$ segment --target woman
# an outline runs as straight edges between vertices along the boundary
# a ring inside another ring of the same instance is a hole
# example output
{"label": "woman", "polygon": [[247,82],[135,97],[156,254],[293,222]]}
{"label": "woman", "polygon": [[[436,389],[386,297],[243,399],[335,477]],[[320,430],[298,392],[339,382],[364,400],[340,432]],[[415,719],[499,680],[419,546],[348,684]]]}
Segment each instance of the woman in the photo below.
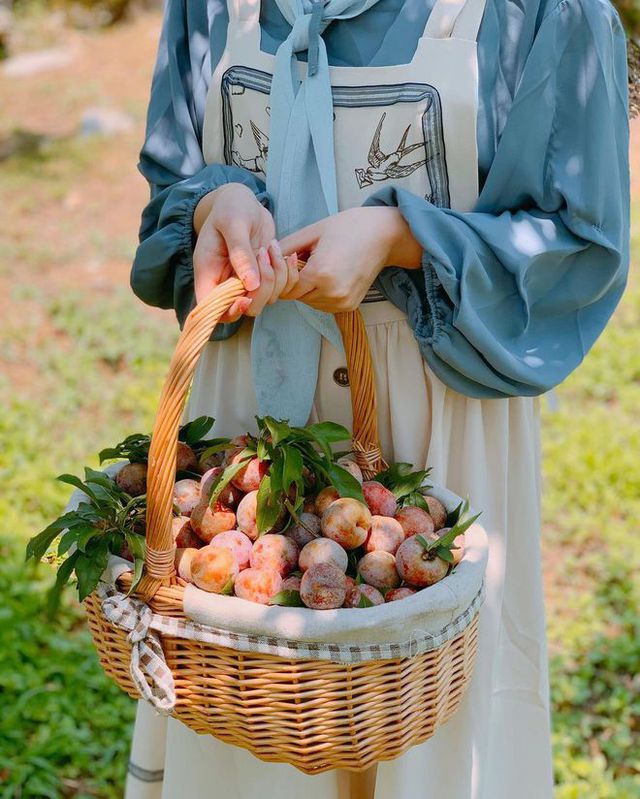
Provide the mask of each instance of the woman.
{"label": "woman", "polygon": [[[200,2],[176,0],[168,5],[154,79],[141,170],[152,186],[132,275],[132,288],[146,303],[175,309],[180,320],[216,283],[236,272],[248,289],[216,331],[198,367],[188,414],[214,414],[220,434],[236,435],[264,411],[302,423],[310,417],[350,423],[348,376],[330,312],[361,307],[376,368],[382,446],[387,459],[432,466],[434,478],[480,507],[491,540],[486,603],[481,616],[480,650],[474,679],[460,711],[432,740],[357,777],[336,771],[308,778],[286,765],[270,765],[139,707],[126,797],[223,796],[267,799],[278,796],[473,799],[544,799],[552,795],[548,684],[539,534],[538,396],[562,381],[581,361],[605,326],[624,290],[628,260],[628,143],[625,39],[617,16],[607,0],[331,0],[323,5],[301,0],[239,0]],[[308,261],[298,276],[297,255]]]}

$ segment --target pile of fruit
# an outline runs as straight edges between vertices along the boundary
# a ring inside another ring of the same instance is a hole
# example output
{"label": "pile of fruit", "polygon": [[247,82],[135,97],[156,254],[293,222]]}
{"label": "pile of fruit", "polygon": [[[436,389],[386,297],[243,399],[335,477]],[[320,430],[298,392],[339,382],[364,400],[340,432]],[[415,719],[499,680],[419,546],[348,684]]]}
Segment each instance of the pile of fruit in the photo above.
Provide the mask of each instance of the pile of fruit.
{"label": "pile of fruit", "polygon": [[[465,532],[477,517],[468,518],[466,502],[450,514],[438,500],[426,494],[427,471],[413,471],[410,464],[398,463],[367,481],[349,452],[333,452],[337,443],[350,440],[347,429],[329,422],[297,428],[267,417],[257,419],[258,432],[231,439],[206,439],[214,420],[204,416],[180,429],[174,491],[173,532],[176,570],[181,580],[211,593],[233,595],[256,603],[307,607],[312,609],[363,608],[399,600],[442,580],[462,558]],[[59,519],[29,543],[28,555],[41,558],[61,532],[58,557],[75,549],[59,567],[57,593],[75,570],[81,599],[94,589],[110,553],[121,555],[134,563],[134,587],[142,572],[149,436],[135,435],[100,454],[101,461],[125,458],[128,462],[112,477],[87,469],[84,482],[67,474],[59,478],[85,491],[88,501]]]}

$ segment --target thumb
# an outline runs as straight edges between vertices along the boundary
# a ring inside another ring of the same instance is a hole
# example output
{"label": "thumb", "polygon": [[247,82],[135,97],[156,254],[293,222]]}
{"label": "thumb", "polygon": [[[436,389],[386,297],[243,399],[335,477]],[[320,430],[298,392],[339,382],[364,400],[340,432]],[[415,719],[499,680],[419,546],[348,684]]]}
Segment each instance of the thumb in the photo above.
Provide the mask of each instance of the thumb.
{"label": "thumb", "polygon": [[227,249],[229,260],[234,271],[243,283],[246,291],[254,291],[260,286],[260,274],[255,254],[251,243],[249,227],[243,221],[235,220],[226,225],[220,232],[224,238]]}

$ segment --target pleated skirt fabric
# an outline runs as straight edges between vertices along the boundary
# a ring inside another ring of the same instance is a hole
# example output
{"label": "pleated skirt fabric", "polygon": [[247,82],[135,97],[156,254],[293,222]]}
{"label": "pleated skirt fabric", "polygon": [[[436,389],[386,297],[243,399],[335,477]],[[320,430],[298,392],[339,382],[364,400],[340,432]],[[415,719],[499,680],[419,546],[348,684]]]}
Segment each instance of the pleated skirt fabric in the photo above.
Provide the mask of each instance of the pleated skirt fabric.
{"label": "pleated skirt fabric", "polygon": [[[266,764],[244,751],[191,731],[178,721],[157,716],[147,704],[139,702],[125,799],[279,799],[298,796],[312,799],[551,799],[553,792],[548,676],[540,544],[540,465],[538,400],[527,398],[480,400],[467,398],[446,387],[426,366],[403,313],[386,301],[362,304],[362,311],[375,365],[381,440],[386,460],[412,462],[416,468],[432,467],[432,480],[465,497],[480,511],[490,542],[486,601],[481,613],[477,667],[460,710],[433,738],[393,761],[381,763],[361,776],[335,770],[311,777],[285,764]],[[215,435],[234,436],[253,427],[256,410],[250,367],[250,322],[228,341],[208,344],[198,367],[187,410],[188,419],[204,414],[216,417]],[[324,343],[313,420],[331,420],[351,427],[351,412],[343,355]]]}

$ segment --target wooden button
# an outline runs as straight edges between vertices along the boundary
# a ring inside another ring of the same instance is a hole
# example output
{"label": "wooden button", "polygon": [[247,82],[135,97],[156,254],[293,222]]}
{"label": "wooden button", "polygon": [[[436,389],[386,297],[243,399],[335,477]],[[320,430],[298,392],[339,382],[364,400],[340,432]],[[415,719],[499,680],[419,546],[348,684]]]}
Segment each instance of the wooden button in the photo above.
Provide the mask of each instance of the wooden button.
{"label": "wooden button", "polygon": [[334,371],[333,376],[334,380],[336,384],[342,387],[348,387],[349,383],[348,372],[346,367],[340,367]]}

